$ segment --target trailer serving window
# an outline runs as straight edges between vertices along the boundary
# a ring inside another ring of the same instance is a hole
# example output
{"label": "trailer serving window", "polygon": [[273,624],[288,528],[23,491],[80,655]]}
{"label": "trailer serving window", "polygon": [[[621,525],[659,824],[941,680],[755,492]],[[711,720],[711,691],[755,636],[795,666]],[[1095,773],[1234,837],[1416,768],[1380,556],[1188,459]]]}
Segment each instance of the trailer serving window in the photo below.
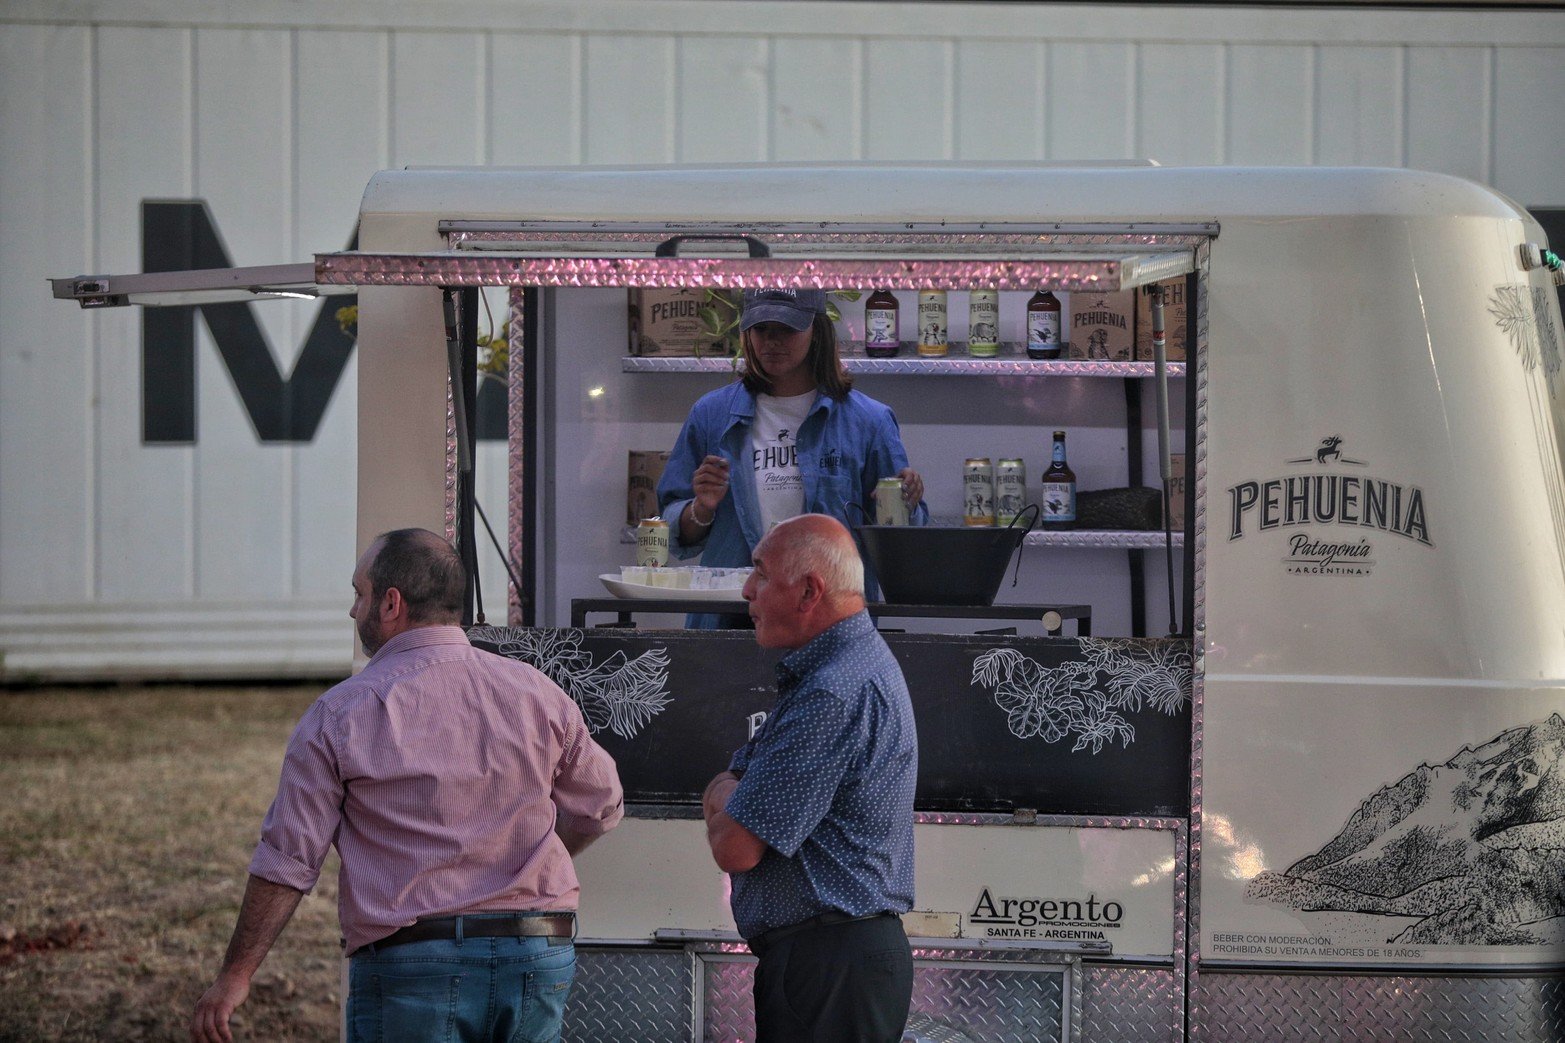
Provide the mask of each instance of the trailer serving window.
{"label": "trailer serving window", "polygon": [[[1146,467],[1142,457],[1157,452],[1150,418],[1185,369],[1177,360],[1160,371],[1153,358],[1030,360],[1020,345],[1020,311],[1028,295],[1045,288],[1083,303],[1112,299],[1125,311],[1137,289],[1187,280],[1195,299],[1199,250],[1216,230],[1210,226],[1144,227],[911,224],[896,228],[843,225],[619,225],[453,220],[440,223],[451,250],[438,255],[350,253],[319,257],[319,279],[369,285],[438,286],[457,290],[457,319],[478,306],[474,286],[508,286],[512,398],[528,407],[510,410],[509,554],[524,578],[507,617],[525,624],[580,621],[579,605],[605,571],[622,563],[603,543],[569,561],[582,538],[549,531],[586,516],[592,508],[570,504],[581,466],[567,446],[599,441],[598,435],[569,440],[548,417],[572,408],[546,391],[573,379],[590,353],[619,371],[588,383],[602,394],[593,411],[615,425],[666,423],[667,409],[634,407],[655,385],[658,399],[689,404],[702,390],[736,375],[732,357],[633,353],[623,329],[626,291],[695,287],[722,291],[772,285],[902,293],[904,315],[915,312],[914,294],[921,288],[951,289],[953,350],[941,358],[919,358],[910,342],[897,358],[870,358],[863,349],[862,298],[839,301],[845,365],[874,396],[896,407],[913,463],[927,474],[935,520],[960,521],[958,453],[1033,457],[1041,472],[1052,424],[1113,432],[1110,445],[1086,436],[1074,443],[1084,491],[1159,485],[1160,467]],[[1125,617],[1103,633],[1146,634],[1146,550],[1163,551],[1171,564],[1187,529],[1182,513],[1164,533],[1153,516],[1149,529],[1078,528],[1029,534],[1022,557],[1029,564],[1060,549],[1116,551],[1113,600]],[[974,285],[997,289],[1011,329],[994,358],[969,357],[964,347],[965,291]],[[1035,420],[1042,434],[1017,439],[1014,428],[1029,424],[1051,379],[1066,409]],[[1160,607],[1167,592],[1192,585],[1165,575],[1151,588]],[[963,440],[939,432],[954,425],[992,429]],[[1036,596],[1026,598],[1066,607],[1095,599]],[[932,401],[966,402],[946,417]],[[630,448],[667,450],[673,429],[662,440]],[[625,548],[633,536],[620,528],[613,537]],[[1174,605],[1165,619],[1189,618]],[[462,452],[454,446],[452,464],[460,471]],[[898,626],[949,626],[900,620]],[[1019,600],[1011,589],[998,602]]]}

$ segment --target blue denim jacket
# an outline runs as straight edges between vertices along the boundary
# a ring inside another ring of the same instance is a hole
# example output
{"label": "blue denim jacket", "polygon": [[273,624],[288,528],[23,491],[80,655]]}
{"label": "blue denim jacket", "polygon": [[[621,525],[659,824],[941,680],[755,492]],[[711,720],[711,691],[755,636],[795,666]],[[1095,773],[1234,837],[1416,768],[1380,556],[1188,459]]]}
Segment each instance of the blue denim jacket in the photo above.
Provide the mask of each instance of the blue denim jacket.
{"label": "blue denim jacket", "polygon": [[[755,416],[756,398],[737,381],[702,396],[692,408],[673,447],[657,489],[662,517],[670,521],[670,555],[683,559],[700,554],[702,565],[743,568],[751,564],[751,551],[764,535],[753,470],[744,459],[746,441]],[[856,390],[840,401],[819,393],[797,434],[797,456],[804,487],[803,512],[828,514],[851,526],[874,519],[874,490],[879,478],[893,476],[909,465],[896,420],[890,408]],[[720,455],[730,462],[730,486],[703,541],[689,546],[680,540],[677,520],[693,495],[693,474],[706,455]],[[698,616],[687,621],[692,628],[716,628],[717,616]],[[912,524],[928,524],[928,508],[921,502],[909,516]],[[866,575],[866,595],[872,598],[877,594],[871,574]]]}

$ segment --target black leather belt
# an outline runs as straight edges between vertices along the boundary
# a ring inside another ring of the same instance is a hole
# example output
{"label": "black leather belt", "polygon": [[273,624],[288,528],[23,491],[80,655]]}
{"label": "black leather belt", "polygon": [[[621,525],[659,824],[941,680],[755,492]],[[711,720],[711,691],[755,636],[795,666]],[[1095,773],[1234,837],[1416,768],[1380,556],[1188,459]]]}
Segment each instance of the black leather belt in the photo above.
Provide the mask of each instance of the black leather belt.
{"label": "black leather belt", "polygon": [[430,940],[453,940],[457,938],[459,919],[462,938],[523,937],[548,937],[571,942],[575,932],[575,914],[567,912],[497,914],[489,913],[423,919],[400,929],[385,937],[354,950],[350,955],[374,952],[383,948]]}
{"label": "black leather belt", "polygon": [[875,919],[885,917],[897,918],[897,913],[885,912],[856,916],[836,911],[830,911],[791,925],[770,929],[746,941],[754,956],[762,956],[768,950],[784,939],[794,934],[816,927]]}

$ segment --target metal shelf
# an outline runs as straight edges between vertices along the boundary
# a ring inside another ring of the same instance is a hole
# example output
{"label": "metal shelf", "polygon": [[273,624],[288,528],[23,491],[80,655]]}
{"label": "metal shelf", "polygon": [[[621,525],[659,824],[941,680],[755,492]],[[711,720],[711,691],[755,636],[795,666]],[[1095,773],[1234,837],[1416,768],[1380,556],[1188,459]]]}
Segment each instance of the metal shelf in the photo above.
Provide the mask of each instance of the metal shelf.
{"label": "metal shelf", "polygon": [[[1163,549],[1165,545],[1164,534],[1160,531],[1122,530],[1085,530],[1034,531],[1025,536],[1024,547],[1051,547],[1069,549]],[[623,545],[635,545],[637,531],[632,527],[623,527],[618,541]],[[1172,534],[1173,547],[1180,548],[1184,546],[1184,534],[1179,530]]]}
{"label": "metal shelf", "polygon": [[[1160,531],[1100,530],[1067,530],[1058,532],[1046,531],[1034,531],[1028,534],[1023,542],[1025,546],[1088,549],[1164,549],[1166,536]],[[1172,535],[1172,547],[1181,548],[1184,544],[1184,533],[1176,530]]]}
{"label": "metal shelf", "polygon": [[[843,366],[849,373],[882,375],[1031,376],[1110,377],[1117,378],[1151,378],[1155,376],[1155,363],[1148,361],[1116,361],[1065,359],[1045,361],[1028,359],[1022,345],[1012,342],[1002,344],[997,357],[975,358],[967,355],[965,342],[953,342],[947,355],[940,357],[919,357],[912,342],[904,342],[901,355],[891,358],[870,358],[864,354],[862,342],[841,342]],[[629,373],[734,373],[743,370],[743,361],[724,356],[699,358],[626,356],[622,360],[622,371]],[[1184,377],[1185,362],[1167,362],[1169,377]]]}

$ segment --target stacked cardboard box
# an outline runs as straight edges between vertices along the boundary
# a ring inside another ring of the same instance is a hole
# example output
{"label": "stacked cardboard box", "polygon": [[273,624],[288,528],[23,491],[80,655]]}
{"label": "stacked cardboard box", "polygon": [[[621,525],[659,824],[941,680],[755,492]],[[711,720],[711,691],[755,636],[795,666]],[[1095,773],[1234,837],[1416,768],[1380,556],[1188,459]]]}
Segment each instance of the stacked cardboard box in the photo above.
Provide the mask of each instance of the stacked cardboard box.
{"label": "stacked cardboard box", "polygon": [[629,349],[631,355],[666,357],[685,357],[729,354],[737,334],[726,340],[714,338],[701,321],[700,313],[703,306],[715,306],[720,320],[727,322],[737,316],[737,311],[708,300],[708,291],[702,288],[633,288],[629,292]]}
{"label": "stacked cardboard box", "polygon": [[[1163,297],[1165,336],[1165,358],[1169,361],[1183,361],[1187,358],[1185,283],[1184,278],[1176,278],[1157,284]],[[1136,291],[1135,359],[1139,361],[1153,361],[1152,334],[1152,298],[1144,292]]]}
{"label": "stacked cardboard box", "polygon": [[1132,361],[1135,339],[1133,324],[1136,310],[1135,291],[1096,292],[1092,291],[1077,291],[1070,294],[1068,327],[1069,355],[1070,359],[1096,361]]}

